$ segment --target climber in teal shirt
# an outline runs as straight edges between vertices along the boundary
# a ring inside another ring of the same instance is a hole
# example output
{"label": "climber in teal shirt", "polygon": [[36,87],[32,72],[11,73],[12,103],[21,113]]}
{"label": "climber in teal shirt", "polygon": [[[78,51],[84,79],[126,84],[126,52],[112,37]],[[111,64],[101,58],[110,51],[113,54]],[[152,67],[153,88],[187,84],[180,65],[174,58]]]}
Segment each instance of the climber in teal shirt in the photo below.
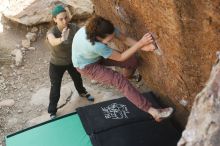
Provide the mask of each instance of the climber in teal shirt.
{"label": "climber in teal shirt", "polygon": [[[86,26],[78,30],[74,37],[72,45],[72,61],[74,65],[81,74],[83,76],[90,79],[98,81],[98,82],[116,87],[126,97],[135,105],[142,110],[152,115],[155,120],[159,122],[163,119],[167,118],[174,112],[172,107],[167,108],[159,109],[154,108],[150,102],[129,82],[128,78],[132,77],[136,69],[137,69],[138,63],[135,53],[140,50],[141,51],[152,51],[156,48],[153,44],[153,39],[150,33],[145,34],[142,38],[138,41],[126,36],[115,28],[111,22],[99,16],[93,16],[88,22]],[[123,52],[119,52],[112,49],[107,44],[115,38],[120,40],[130,47]],[[107,66],[117,66],[125,69],[124,75],[118,72],[106,67]]]}

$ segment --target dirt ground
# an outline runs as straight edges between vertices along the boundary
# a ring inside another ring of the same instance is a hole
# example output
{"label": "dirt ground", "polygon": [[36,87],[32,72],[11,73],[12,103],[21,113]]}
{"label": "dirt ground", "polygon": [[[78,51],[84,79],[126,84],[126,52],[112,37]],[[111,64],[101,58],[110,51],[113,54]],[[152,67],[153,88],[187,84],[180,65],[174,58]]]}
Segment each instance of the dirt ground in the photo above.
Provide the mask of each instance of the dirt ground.
{"label": "dirt ground", "polygon": [[[11,56],[11,51],[20,47],[22,39],[25,39],[26,32],[30,32],[32,27],[29,27],[17,24],[4,20],[4,31],[0,35],[0,146],[2,145],[2,141],[5,136],[34,125],[49,120],[49,116],[47,112],[48,99],[50,84],[48,73],[49,61],[49,50],[45,41],[45,34],[48,28],[48,24],[44,24],[37,26],[38,30],[37,35],[37,40],[30,45],[35,47],[35,50],[24,51],[23,61],[20,67],[15,66]],[[71,96],[71,101],[58,111],[58,116],[60,116],[72,112],[74,112],[77,107],[92,104],[85,99],[79,97],[69,76],[67,73],[65,73],[62,84],[60,104],[64,103],[67,97]],[[122,95],[113,88],[94,83],[84,78],[84,85],[87,89],[96,98],[95,103],[102,101],[121,97]],[[142,92],[148,90],[142,81],[137,84],[133,82]]]}

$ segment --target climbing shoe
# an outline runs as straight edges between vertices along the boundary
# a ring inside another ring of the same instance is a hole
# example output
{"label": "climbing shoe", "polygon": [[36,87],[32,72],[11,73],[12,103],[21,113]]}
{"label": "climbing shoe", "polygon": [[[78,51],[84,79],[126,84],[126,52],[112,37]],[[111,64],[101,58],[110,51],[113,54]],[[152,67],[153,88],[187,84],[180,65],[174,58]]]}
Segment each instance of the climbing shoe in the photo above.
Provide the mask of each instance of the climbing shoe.
{"label": "climbing shoe", "polygon": [[93,102],[94,101],[94,97],[92,96],[87,92],[79,94],[81,98],[82,97],[86,97],[88,101],[92,101]]}
{"label": "climbing shoe", "polygon": [[129,79],[132,81],[136,82],[140,82],[142,80],[142,76],[139,74],[135,75],[134,75]]}
{"label": "climbing shoe", "polygon": [[50,118],[51,120],[56,118],[56,114],[50,114]]}

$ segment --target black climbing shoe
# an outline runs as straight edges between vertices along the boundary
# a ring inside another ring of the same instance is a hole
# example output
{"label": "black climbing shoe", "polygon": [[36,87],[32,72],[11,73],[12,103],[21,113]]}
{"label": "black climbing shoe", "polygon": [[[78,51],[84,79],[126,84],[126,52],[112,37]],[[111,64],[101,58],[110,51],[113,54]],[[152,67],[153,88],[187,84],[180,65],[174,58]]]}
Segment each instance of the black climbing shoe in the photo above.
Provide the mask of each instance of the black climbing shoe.
{"label": "black climbing shoe", "polygon": [[85,93],[78,94],[81,96],[79,97],[86,97],[88,101],[92,101],[93,102],[94,101],[94,97],[92,96],[87,92]]}

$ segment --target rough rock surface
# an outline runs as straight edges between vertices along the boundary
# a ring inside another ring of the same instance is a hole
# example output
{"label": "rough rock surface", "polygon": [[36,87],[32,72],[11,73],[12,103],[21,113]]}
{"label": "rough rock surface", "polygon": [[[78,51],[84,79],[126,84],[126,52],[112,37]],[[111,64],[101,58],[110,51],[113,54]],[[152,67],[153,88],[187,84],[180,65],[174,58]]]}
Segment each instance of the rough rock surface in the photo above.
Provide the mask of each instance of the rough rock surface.
{"label": "rough rock surface", "polygon": [[204,87],[205,81],[207,81],[213,63],[215,59],[215,52],[220,48],[220,32],[219,34],[220,26],[220,2],[217,0],[210,1],[202,0],[198,1],[194,0],[184,0],[180,1],[162,0],[157,1],[153,0],[142,1],[138,0],[92,0],[95,6],[95,12],[100,15],[110,20],[120,29],[136,39],[140,39],[144,33],[150,31],[156,33],[157,39],[163,53],[160,57],[154,53],[139,52],[141,59],[141,65],[139,70],[142,74],[146,84],[148,86],[163,97],[164,102],[171,103],[176,109],[176,116],[178,116],[179,123],[184,126],[186,124],[187,118],[196,94]]}
{"label": "rough rock surface", "polygon": [[20,66],[22,63],[23,58],[22,51],[18,49],[16,49],[12,51],[12,55],[15,57],[14,61],[15,59],[15,64],[16,66]]}
{"label": "rough rock surface", "polygon": [[180,140],[178,144],[178,146],[219,146],[220,142],[219,135],[220,137],[220,115],[219,117],[220,106],[220,61],[219,63],[220,58],[220,54],[218,54],[218,61],[217,63],[213,68],[211,72],[210,78],[205,88],[196,96],[189,118],[186,128],[182,134],[182,138]]}
{"label": "rough rock surface", "polygon": [[70,15],[74,17],[75,18],[83,18],[81,19],[88,18],[93,12],[93,6],[90,0],[62,0],[9,0],[1,0],[0,12],[1,12],[8,18],[19,23],[27,25],[35,25],[40,23],[49,22],[51,21],[51,9],[56,3],[60,3],[64,4],[68,7],[70,11]]}

